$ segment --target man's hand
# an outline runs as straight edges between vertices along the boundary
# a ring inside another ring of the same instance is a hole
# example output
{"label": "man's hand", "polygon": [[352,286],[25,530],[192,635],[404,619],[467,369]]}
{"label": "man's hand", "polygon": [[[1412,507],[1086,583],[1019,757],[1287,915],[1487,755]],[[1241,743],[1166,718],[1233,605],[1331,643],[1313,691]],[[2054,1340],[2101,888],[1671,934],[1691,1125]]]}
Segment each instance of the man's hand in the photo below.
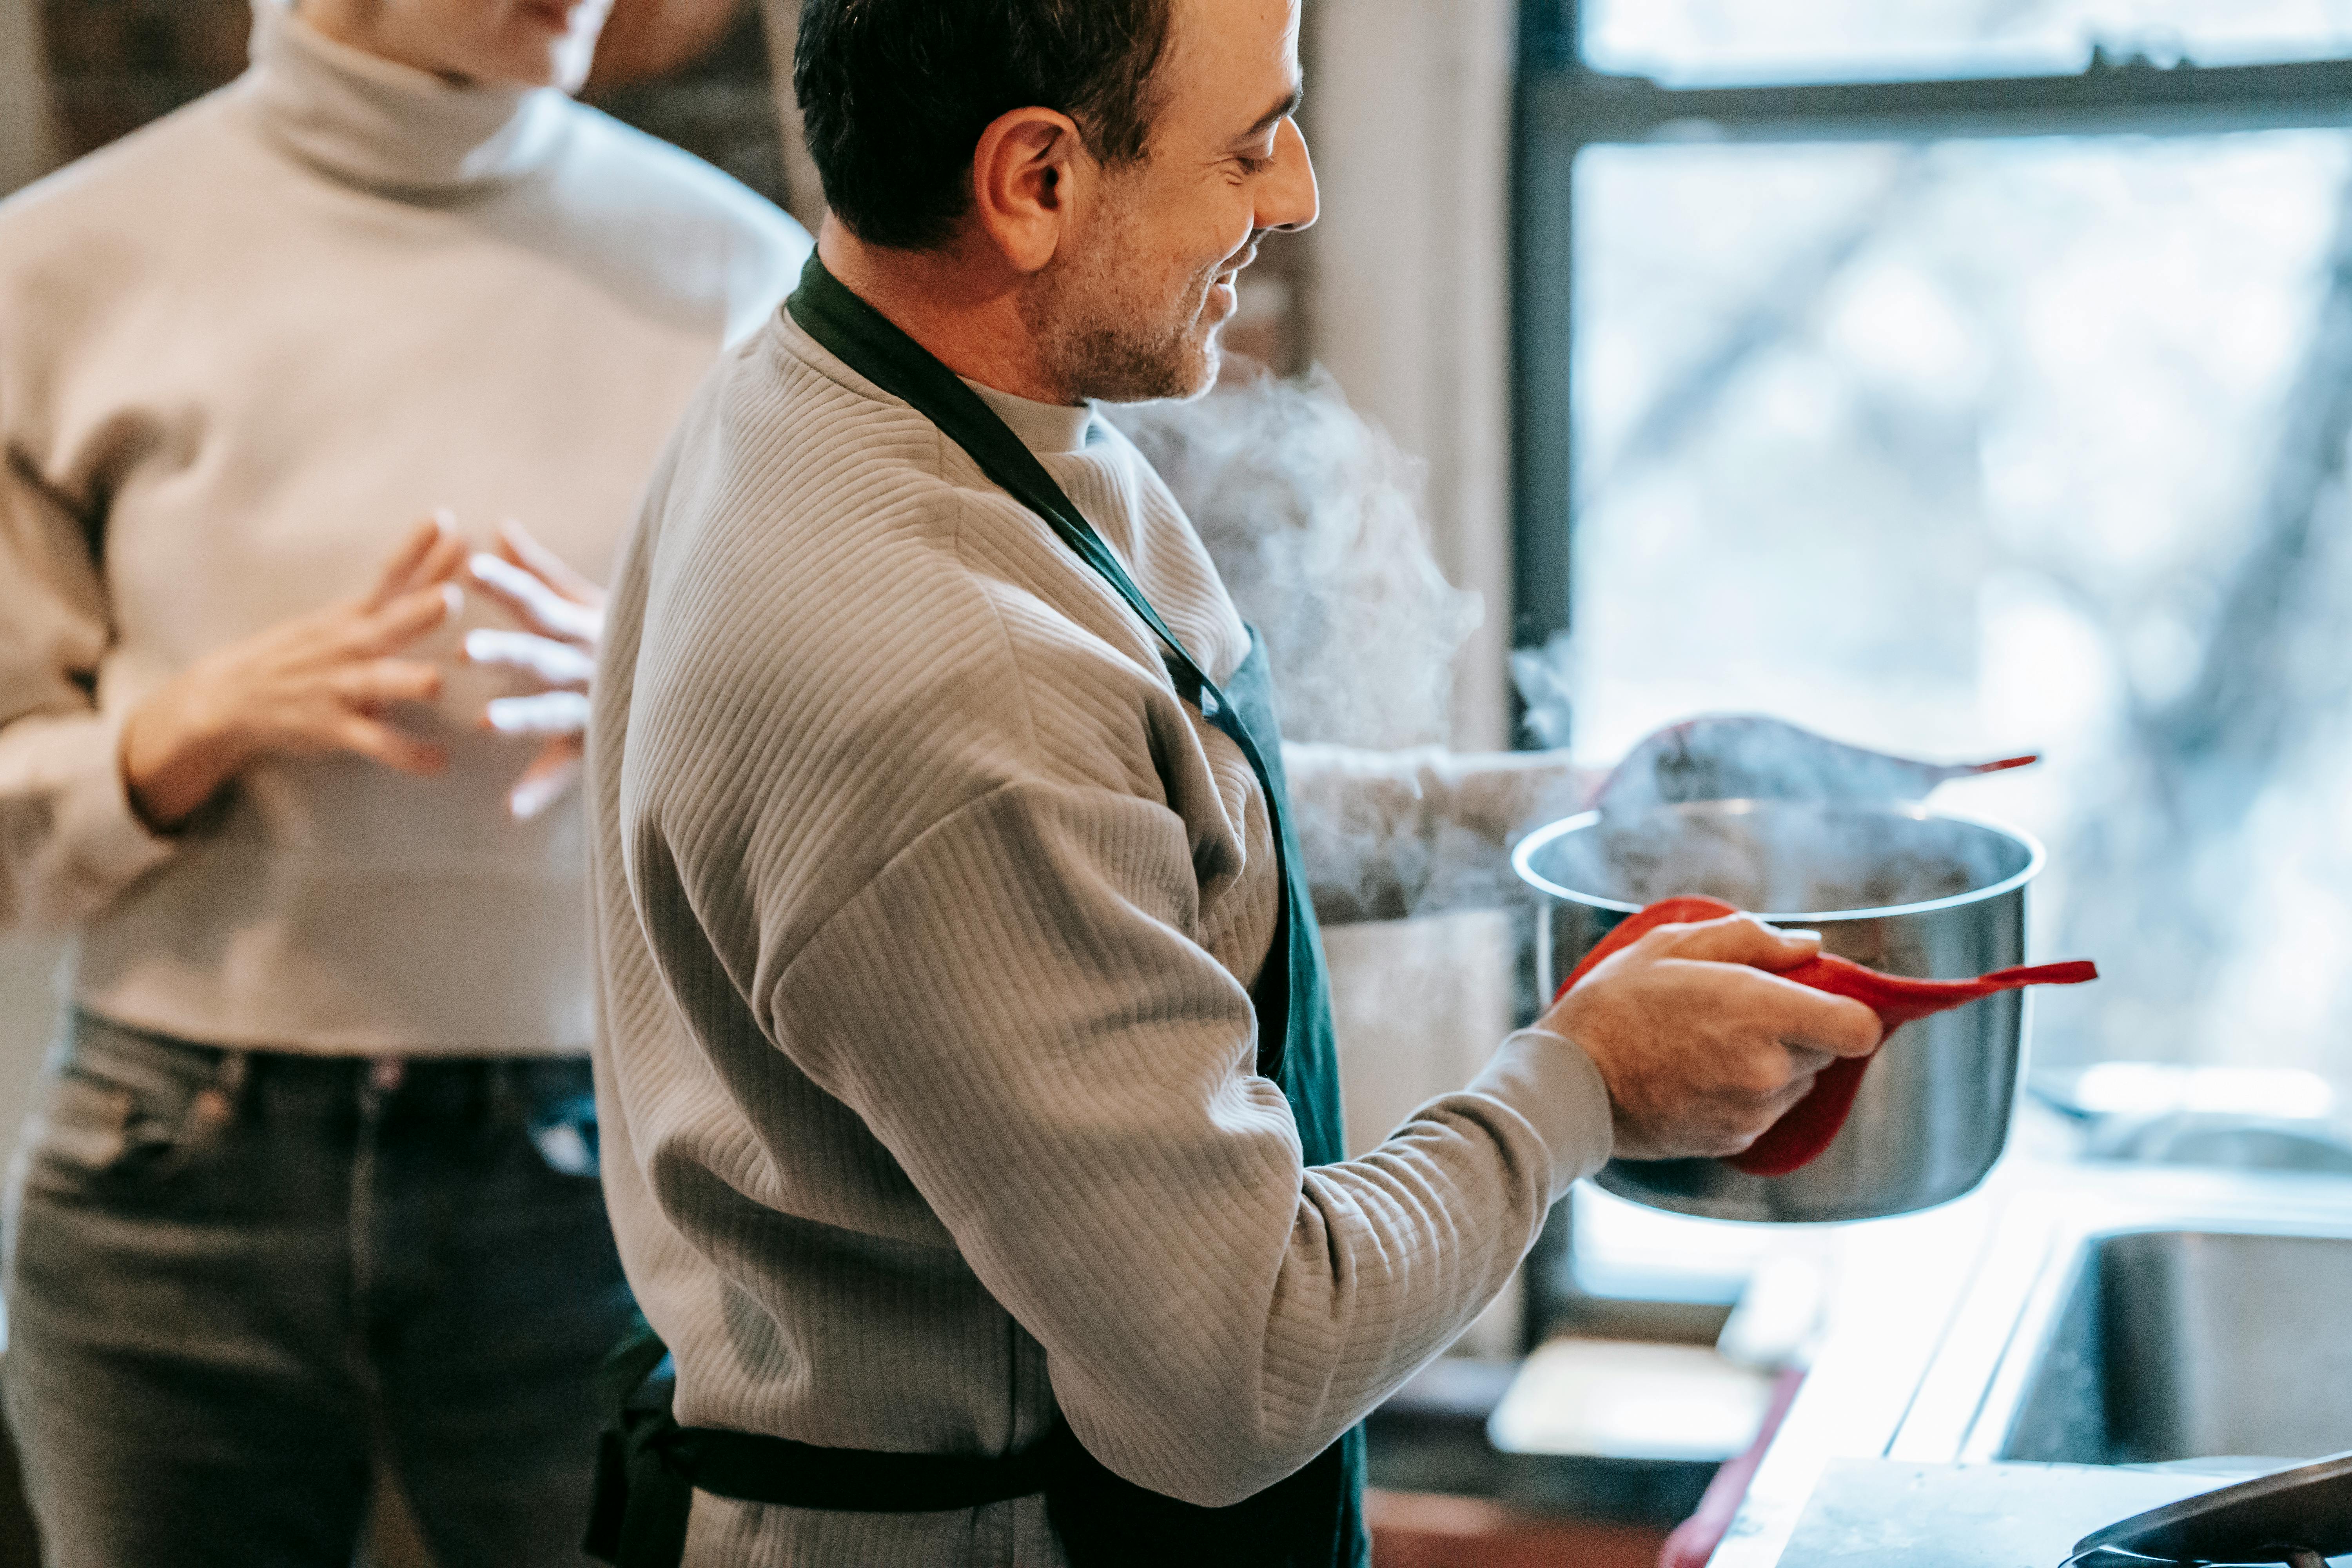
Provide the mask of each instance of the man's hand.
{"label": "man's hand", "polygon": [[1783,980],[1771,972],[1794,967],[1819,952],[1814,933],[1783,933],[1742,914],[1701,923],[1662,925],[1601,963],[1551,1008],[1538,1025],[1580,1045],[1598,1066],[1611,1094],[1619,1156],[1638,1159],[1730,1155],[1745,1149],[1810,1090],[1816,1072],[1834,1057],[1867,1056],[1881,1041],[1880,1021],[1864,1005]]}
{"label": "man's hand", "polygon": [[383,710],[394,702],[428,700],[440,690],[441,672],[433,663],[394,657],[456,613],[461,597],[450,580],[465,560],[465,544],[443,517],[423,521],[385,563],[369,593],[285,623],[208,654],[163,685],[127,715],[119,759],[131,804],[152,830],[168,833],[181,826],[227,782],[260,758],[351,752],[406,773],[431,775],[446,763],[444,752],[383,721]]}
{"label": "man's hand", "polygon": [[536,693],[497,699],[488,704],[483,725],[506,734],[544,738],[545,744],[509,793],[509,808],[519,822],[537,816],[572,788],[582,769],[590,705],[587,695],[604,628],[604,593],[532,537],[519,522],[502,523],[498,554],[475,554],[467,565],[473,582],[517,617],[524,631],[477,630],[467,635],[464,652],[470,662],[509,668],[540,686]]}

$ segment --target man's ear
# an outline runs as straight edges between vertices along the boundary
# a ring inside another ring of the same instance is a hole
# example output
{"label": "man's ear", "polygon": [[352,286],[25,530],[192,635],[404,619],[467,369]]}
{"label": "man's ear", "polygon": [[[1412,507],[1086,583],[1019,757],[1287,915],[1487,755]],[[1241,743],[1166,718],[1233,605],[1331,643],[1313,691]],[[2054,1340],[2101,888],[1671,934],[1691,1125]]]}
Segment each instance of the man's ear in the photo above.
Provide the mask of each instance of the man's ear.
{"label": "man's ear", "polygon": [[976,144],[972,168],[973,217],[978,226],[1016,271],[1031,274],[1045,268],[1057,251],[1091,166],[1075,122],[1065,114],[1034,107],[1012,110],[995,120],[982,133]]}

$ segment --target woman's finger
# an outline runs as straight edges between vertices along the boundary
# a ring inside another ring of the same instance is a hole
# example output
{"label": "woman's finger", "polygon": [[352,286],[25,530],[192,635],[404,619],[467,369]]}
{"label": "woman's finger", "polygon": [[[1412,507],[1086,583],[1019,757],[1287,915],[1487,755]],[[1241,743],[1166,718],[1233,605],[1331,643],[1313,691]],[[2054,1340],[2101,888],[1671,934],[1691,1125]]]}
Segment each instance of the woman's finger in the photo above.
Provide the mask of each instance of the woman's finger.
{"label": "woman's finger", "polygon": [[396,771],[425,777],[439,773],[446,764],[446,753],[442,748],[415,738],[381,721],[349,713],[334,726],[330,738],[339,748],[370,759]]}
{"label": "woman's finger", "polygon": [[444,679],[439,667],[424,661],[385,658],[341,668],[331,681],[334,690],[346,703],[363,708],[401,701],[427,701],[439,695]]}
{"label": "woman's finger", "polygon": [[530,572],[499,556],[478,552],[470,557],[467,569],[471,577],[488,595],[508,607],[530,628],[548,637],[591,646],[601,637],[603,617],[599,609],[564,598]]}
{"label": "woman's finger", "polygon": [[571,738],[584,734],[590,712],[589,698],[581,693],[561,690],[534,695],[494,699],[486,705],[484,725],[502,734],[518,737]]}
{"label": "woman's finger", "polygon": [[423,561],[411,573],[410,586],[416,588],[436,585],[457,576],[470,552],[470,546],[463,535],[457,530],[453,517],[445,512],[437,515],[442,526],[441,536]]}
{"label": "woman's finger", "polygon": [[534,819],[570,791],[583,772],[583,749],[577,742],[558,740],[542,749],[511,788],[508,797],[509,813],[516,821],[526,822]]}
{"label": "woman's finger", "polygon": [[415,570],[447,537],[454,537],[454,528],[446,512],[437,511],[415,526],[387,558],[379,571],[377,581],[362,601],[362,610],[373,612],[410,589]]}
{"label": "woman's finger", "polygon": [[342,639],[342,652],[353,657],[378,657],[397,651],[452,618],[463,608],[463,593],[455,584],[446,583],[409,593],[359,618]]}
{"label": "woman's finger", "polygon": [[595,658],[573,645],[529,633],[484,628],[467,632],[464,643],[465,657],[470,663],[510,668],[530,675],[549,689],[585,692],[595,671]]}
{"label": "woman's finger", "polygon": [[601,609],[605,600],[604,590],[569,564],[532,535],[520,521],[509,519],[499,525],[499,553],[509,562],[532,574],[558,594],[576,603]]}

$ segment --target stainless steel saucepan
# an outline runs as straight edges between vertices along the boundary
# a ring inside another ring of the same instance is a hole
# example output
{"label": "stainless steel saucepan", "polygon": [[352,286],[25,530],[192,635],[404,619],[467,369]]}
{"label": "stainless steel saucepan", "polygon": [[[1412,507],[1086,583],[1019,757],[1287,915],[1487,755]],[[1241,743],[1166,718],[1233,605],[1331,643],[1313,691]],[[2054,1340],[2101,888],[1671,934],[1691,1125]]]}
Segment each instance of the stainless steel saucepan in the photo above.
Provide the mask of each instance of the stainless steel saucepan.
{"label": "stainless steel saucepan", "polygon": [[[1517,874],[1540,894],[1537,961],[1544,996],[1617,921],[1651,901],[1677,895],[1712,895],[1779,924],[1821,931],[1825,950],[1890,973],[1940,979],[1965,978],[2024,962],[2025,888],[2044,863],[2041,846],[2021,831],[1914,804],[1738,799],[1688,802],[1571,817],[1531,833],[1514,852]],[[1959,1197],[1981,1182],[2004,1148],[2020,1078],[2027,1005],[2024,994],[2011,991],[1897,1028],[1871,1065],[1847,1123],[1818,1160],[1782,1177],[1748,1176],[1717,1160],[1612,1161],[1596,1180],[1610,1192],[1655,1207],[1715,1219],[1790,1222],[1855,1220],[1913,1212]]]}

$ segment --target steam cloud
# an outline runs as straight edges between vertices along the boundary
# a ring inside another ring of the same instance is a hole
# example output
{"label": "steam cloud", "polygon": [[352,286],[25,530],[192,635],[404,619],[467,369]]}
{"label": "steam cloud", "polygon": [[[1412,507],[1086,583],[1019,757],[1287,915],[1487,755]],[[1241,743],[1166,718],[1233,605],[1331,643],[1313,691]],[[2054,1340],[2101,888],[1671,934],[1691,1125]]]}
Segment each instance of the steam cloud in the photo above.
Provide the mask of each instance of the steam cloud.
{"label": "steam cloud", "polygon": [[[1158,470],[1195,525],[1243,615],[1265,636],[1283,700],[1286,739],[1391,753],[1442,743],[1448,732],[1452,658],[1482,617],[1480,597],[1448,584],[1431,553],[1419,504],[1420,467],[1346,404],[1330,377],[1319,372],[1296,382],[1261,376],[1191,402],[1147,404],[1107,411]],[[1998,879],[2011,870],[1994,847],[1870,811],[1871,804],[1919,799],[1953,770],[1868,752],[1752,714],[1706,719],[1654,736],[1614,778],[1604,831],[1563,841],[1555,874],[1568,885],[1638,902],[1678,893],[1711,893],[1751,909],[1813,910],[1868,907],[1954,895]],[[1327,918],[1371,919],[1505,901],[1511,879],[1496,846],[1506,835],[1431,819],[1376,792],[1298,793],[1301,837]],[[1532,732],[1546,742],[1565,739],[1570,646],[1564,640],[1514,660]],[[1675,813],[1670,804],[1728,795],[1785,800],[1796,807],[1736,822]],[[1508,802],[1517,828],[1575,807],[1533,790]]]}
{"label": "steam cloud", "polygon": [[1139,405],[1106,411],[1159,471],[1193,522],[1243,615],[1265,637],[1281,698],[1286,737],[1383,751],[1443,742],[1448,733],[1453,657],[1484,616],[1481,597],[1449,584],[1432,556],[1420,509],[1421,468],[1381,431],[1350,409],[1328,374],[1318,370],[1297,381],[1261,376],[1191,402]]}
{"label": "steam cloud", "polygon": [[[1265,376],[1226,384],[1200,401],[1132,405],[1109,412],[1164,479],[1199,532],[1241,611],[1266,640],[1294,764],[1310,749],[1318,765],[1292,771],[1295,819],[1319,911],[1327,922],[1391,919],[1444,909],[1492,906],[1516,895],[1497,822],[1486,831],[1432,814],[1424,784],[1448,764],[1440,749],[1450,732],[1451,660],[1484,615],[1480,595],[1451,586],[1433,558],[1420,507],[1421,466],[1348,405],[1330,376],[1319,370],[1294,382]],[[1486,814],[1517,820],[1535,815],[1541,788],[1501,785]]]}
{"label": "steam cloud", "polygon": [[1638,905],[1674,896],[1709,895],[1753,911],[1800,914],[1887,908],[1958,896],[1997,884],[2024,867],[2029,851],[2003,832],[1966,822],[1846,803],[1794,800],[1748,804],[1735,812],[1698,805],[1603,816],[1596,827],[1557,840],[1538,869],[1565,887]]}

